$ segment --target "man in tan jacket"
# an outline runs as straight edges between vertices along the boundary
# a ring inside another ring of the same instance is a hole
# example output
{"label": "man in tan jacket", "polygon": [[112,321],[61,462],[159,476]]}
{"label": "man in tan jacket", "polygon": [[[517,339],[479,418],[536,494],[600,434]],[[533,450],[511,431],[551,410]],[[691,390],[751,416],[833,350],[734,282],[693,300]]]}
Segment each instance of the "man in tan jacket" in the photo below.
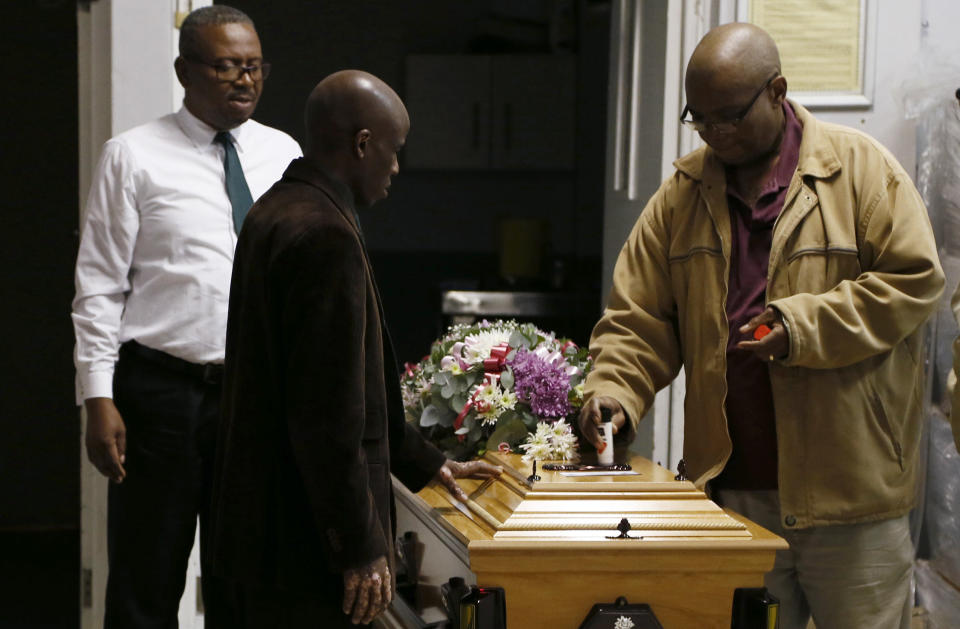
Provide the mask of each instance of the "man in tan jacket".
{"label": "man in tan jacket", "polygon": [[862,132],[817,121],[802,107],[786,99],[787,79],[781,74],[777,46],[766,32],[750,24],[727,24],[710,31],[694,51],[685,74],[688,103],[681,117],[708,145],[684,157],[645,207],[619,256],[606,311],[593,332],[590,348],[597,362],[586,383],[588,400],[578,422],[585,440],[599,446],[600,408],[611,408],[619,440],[628,442],[659,389],[668,385],[684,366],[686,377],[684,460],[688,476],[720,502],[785,537],[792,548],[779,553],[765,584],[781,601],[781,628],[804,629],[811,613],[819,629],[909,627],[912,550],[907,515],[914,503],[921,416],[921,326],[934,308],[944,283],[926,210],[909,177],[888,151]]}

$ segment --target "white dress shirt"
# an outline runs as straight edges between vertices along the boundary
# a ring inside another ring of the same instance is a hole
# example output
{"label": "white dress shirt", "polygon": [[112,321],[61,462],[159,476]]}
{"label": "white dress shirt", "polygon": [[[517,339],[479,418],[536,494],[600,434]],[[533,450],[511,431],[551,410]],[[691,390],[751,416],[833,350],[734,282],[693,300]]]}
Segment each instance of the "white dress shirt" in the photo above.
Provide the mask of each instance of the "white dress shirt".
{"label": "white dress shirt", "polygon": [[[120,344],[133,338],[143,345],[195,363],[223,363],[228,301],[236,238],[230,201],[226,193],[222,146],[213,141],[216,131],[182,107],[179,111],[124,132],[105,143],[87,201],[77,262],[72,317],[76,335],[77,403],[91,397],[112,397],[112,378]],[[290,162],[301,155],[300,146],[285,133],[250,120],[230,131],[251,193],[255,200],[279,179]]]}

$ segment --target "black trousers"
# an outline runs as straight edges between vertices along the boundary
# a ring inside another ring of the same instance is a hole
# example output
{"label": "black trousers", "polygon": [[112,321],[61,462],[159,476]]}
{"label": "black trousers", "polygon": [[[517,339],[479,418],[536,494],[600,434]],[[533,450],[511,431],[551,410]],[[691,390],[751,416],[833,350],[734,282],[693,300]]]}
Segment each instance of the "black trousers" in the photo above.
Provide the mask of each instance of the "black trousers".
{"label": "black trousers", "polygon": [[[196,523],[200,517],[201,548],[205,543],[221,387],[217,372],[191,373],[186,362],[178,371],[175,358],[126,344],[121,349],[114,377],[114,401],[126,425],[126,479],[120,484],[110,483],[108,498],[108,548],[109,568],[104,629],[175,629],[180,598],[184,589],[186,568],[195,537]],[[222,586],[207,576],[211,572],[201,565],[202,589],[207,617],[215,616]]]}

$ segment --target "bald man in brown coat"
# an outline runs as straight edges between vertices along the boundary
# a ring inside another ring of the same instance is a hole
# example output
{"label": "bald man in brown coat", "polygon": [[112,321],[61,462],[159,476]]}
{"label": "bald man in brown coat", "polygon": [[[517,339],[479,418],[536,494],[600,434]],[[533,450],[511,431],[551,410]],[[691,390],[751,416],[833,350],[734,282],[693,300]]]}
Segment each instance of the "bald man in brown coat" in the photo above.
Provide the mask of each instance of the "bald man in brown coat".
{"label": "bald man in brown coat", "polygon": [[399,97],[383,81],[362,71],[341,71],[326,78],[312,91],[306,107],[306,157],[292,162],[281,179],[252,207],[239,238],[230,297],[222,421],[219,433],[212,512],[211,562],[216,572],[234,583],[230,627],[336,627],[370,623],[391,602],[394,522],[391,472],[415,492],[434,479],[465,500],[454,477],[498,475],[500,469],[481,462],[459,463],[448,460],[404,421],[396,362],[355,209],[385,198],[410,126],[408,115]]}

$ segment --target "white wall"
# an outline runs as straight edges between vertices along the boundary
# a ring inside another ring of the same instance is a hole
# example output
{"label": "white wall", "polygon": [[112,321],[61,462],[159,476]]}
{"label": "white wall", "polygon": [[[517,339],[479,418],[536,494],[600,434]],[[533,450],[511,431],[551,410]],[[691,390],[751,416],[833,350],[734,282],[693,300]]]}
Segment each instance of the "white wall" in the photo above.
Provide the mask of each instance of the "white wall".
{"label": "white wall", "polygon": [[[916,160],[914,123],[905,119],[903,106],[899,99],[899,87],[907,77],[912,64],[920,49],[922,28],[921,1],[879,0],[873,4],[877,10],[877,39],[872,45],[868,39],[867,46],[874,49],[875,57],[874,103],[868,110],[815,110],[815,115],[821,119],[861,129],[878,140],[892,152],[911,176],[915,171]],[[938,0],[945,5],[948,0]]]}
{"label": "white wall", "polygon": [[[958,27],[960,27],[960,3],[956,0],[920,0],[922,26],[923,30],[922,44],[936,47],[954,55],[960,54],[960,37],[958,37]],[[960,88],[960,85],[954,87]]]}

